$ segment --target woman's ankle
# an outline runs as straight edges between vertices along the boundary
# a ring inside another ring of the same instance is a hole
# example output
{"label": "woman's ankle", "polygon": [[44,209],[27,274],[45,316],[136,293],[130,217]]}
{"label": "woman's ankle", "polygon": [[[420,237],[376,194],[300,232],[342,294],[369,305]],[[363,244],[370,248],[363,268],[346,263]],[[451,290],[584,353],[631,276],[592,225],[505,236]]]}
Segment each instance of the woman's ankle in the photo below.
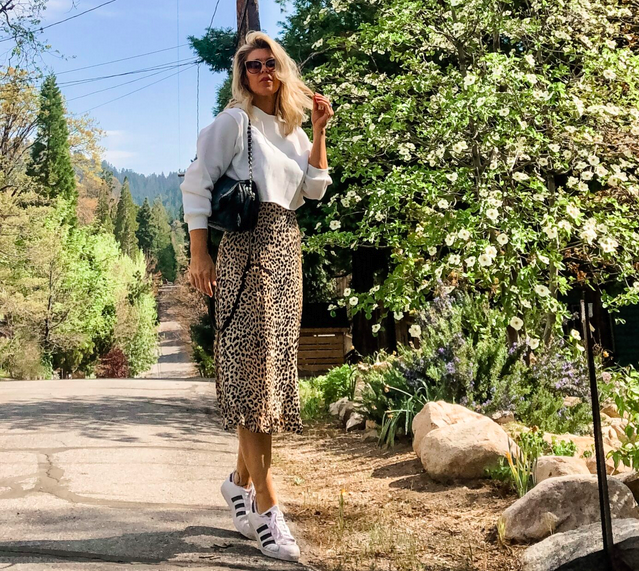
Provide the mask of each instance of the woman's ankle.
{"label": "woman's ankle", "polygon": [[244,483],[242,480],[240,474],[236,469],[233,474],[233,482],[237,485],[248,489],[249,488],[251,483],[250,479],[250,475]]}

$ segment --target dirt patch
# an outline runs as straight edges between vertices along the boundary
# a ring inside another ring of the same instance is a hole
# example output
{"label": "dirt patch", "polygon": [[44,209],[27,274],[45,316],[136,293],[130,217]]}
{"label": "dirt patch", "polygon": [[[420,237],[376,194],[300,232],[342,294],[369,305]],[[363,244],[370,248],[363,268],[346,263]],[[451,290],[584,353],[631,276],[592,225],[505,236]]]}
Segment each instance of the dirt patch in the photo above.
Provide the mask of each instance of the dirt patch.
{"label": "dirt patch", "polygon": [[375,441],[365,441],[362,432],[345,433],[342,427],[322,421],[305,421],[305,434],[278,434],[274,436],[272,465],[277,475],[277,486],[302,552],[302,562],[322,570],[359,571],[520,571],[519,556],[523,547],[499,546],[495,524],[502,511],[516,500],[516,496],[486,480],[446,485],[434,482],[425,473],[407,438],[396,441],[395,448],[386,450],[378,447]]}

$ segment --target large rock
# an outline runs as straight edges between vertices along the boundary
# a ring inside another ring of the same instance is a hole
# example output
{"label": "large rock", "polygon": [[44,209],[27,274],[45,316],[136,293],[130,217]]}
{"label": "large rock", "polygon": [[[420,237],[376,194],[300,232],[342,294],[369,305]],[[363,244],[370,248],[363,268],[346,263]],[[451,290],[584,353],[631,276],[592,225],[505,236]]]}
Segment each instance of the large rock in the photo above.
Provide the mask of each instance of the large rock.
{"label": "large rock", "polygon": [[[607,568],[603,553],[603,547],[601,523],[596,522],[568,532],[555,534],[528,548],[522,556],[523,571],[559,571],[572,569],[582,571],[600,571]],[[613,532],[615,544],[627,565],[632,569],[639,569],[639,520],[633,519],[614,519],[613,524]],[[569,565],[574,562],[574,566]]]}
{"label": "large rock", "polygon": [[[569,531],[600,520],[597,477],[593,475],[572,475],[552,478],[543,481],[504,511],[500,519],[500,525],[503,525],[505,540],[518,542],[532,542],[541,540],[551,534]],[[631,491],[625,484],[612,477],[608,477],[609,494],[612,518],[639,518],[639,511]]]}
{"label": "large rock", "polygon": [[624,483],[630,489],[634,496],[635,500],[639,502],[639,473],[635,471],[631,471],[623,473],[613,476],[617,479]]}
{"label": "large rock", "polygon": [[435,401],[426,403],[422,409],[414,418],[412,424],[412,431],[414,435],[412,444],[414,452],[421,457],[421,446],[422,440],[429,432],[442,427],[469,421],[480,419],[486,419],[487,417],[456,404],[451,404],[444,401]]}
{"label": "large rock", "polygon": [[578,474],[589,475],[590,472],[584,460],[576,457],[560,456],[542,456],[538,458],[535,470],[535,480],[537,484],[549,478],[570,475],[576,475]]}
{"label": "large rock", "polygon": [[366,424],[366,420],[364,416],[360,413],[356,411],[352,411],[346,423],[346,431],[349,432],[353,430],[361,430],[365,429]]}
{"label": "large rock", "polygon": [[489,418],[478,415],[479,418],[442,426],[429,431],[420,441],[420,459],[425,470],[433,479],[444,481],[456,478],[470,479],[485,477],[485,468],[494,467],[499,463],[499,459],[509,453],[509,442],[513,455],[517,450],[517,445],[513,442],[502,428]]}
{"label": "large rock", "polygon": [[341,412],[348,402],[350,402],[347,397],[343,397],[329,405],[329,413],[333,416],[341,416]]}

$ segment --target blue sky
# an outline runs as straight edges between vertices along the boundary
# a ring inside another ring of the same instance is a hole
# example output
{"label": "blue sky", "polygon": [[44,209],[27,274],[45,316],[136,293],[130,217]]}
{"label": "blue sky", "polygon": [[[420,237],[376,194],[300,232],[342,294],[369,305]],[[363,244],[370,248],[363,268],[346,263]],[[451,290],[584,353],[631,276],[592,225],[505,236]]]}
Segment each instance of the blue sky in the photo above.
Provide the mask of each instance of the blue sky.
{"label": "blue sky", "polygon": [[[174,62],[194,57],[188,46],[177,49],[110,65],[69,73],[65,71],[185,44],[189,35],[202,36],[209,25],[217,0],[116,0],[114,3],[44,31],[42,35],[67,60],[55,55],[44,55],[43,62],[58,75],[59,83],[120,73]],[[196,67],[182,67],[183,72],[136,93],[93,110],[89,113],[108,134],[100,143],[106,148],[105,158],[119,168],[129,168],[144,174],[174,171],[188,167],[195,153],[197,131],[196,94]],[[141,77],[146,74],[121,77],[80,85],[61,86],[70,113],[80,113],[170,75],[178,70],[167,70],[153,77],[75,100],[70,99]],[[204,63],[200,68],[200,129],[212,122],[216,88],[223,82],[224,74],[211,72]],[[50,0],[41,25],[52,23],[102,4],[106,0],[75,0],[75,9],[72,0]],[[282,29],[277,23],[287,16],[273,0],[260,0],[261,29],[276,39]],[[236,28],[236,0],[220,0],[213,27]],[[178,37],[178,4],[179,8],[179,42]],[[180,96],[178,105],[178,78]]]}

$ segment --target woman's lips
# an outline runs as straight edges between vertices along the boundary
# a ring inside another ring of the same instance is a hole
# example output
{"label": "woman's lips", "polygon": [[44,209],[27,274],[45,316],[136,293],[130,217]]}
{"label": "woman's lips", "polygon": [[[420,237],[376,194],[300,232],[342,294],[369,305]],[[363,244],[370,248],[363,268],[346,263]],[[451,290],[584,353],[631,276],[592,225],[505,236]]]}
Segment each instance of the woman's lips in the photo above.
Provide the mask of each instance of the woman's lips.
{"label": "woman's lips", "polygon": [[267,82],[265,81],[271,82],[273,81],[269,78],[264,79],[260,80],[262,82]]}

